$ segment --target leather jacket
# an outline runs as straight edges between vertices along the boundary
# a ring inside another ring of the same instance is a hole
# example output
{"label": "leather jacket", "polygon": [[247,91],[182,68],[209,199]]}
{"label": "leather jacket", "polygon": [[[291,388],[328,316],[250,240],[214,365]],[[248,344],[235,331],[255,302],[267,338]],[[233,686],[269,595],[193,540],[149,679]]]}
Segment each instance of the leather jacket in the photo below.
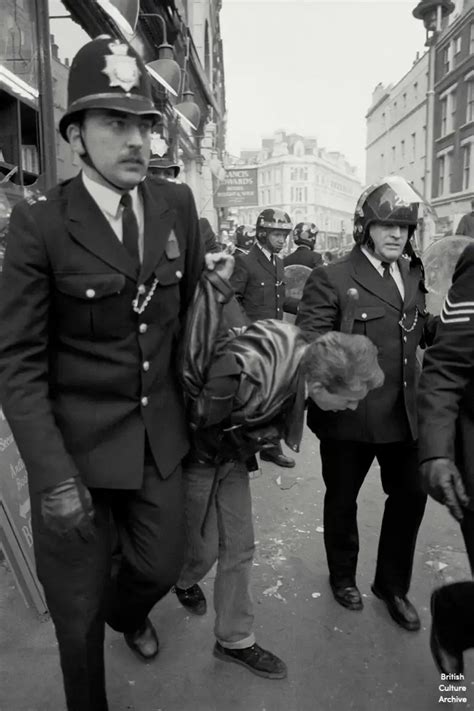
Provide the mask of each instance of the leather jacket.
{"label": "leather jacket", "polygon": [[258,321],[246,326],[231,286],[214,271],[205,271],[202,276],[187,316],[180,360],[180,375],[188,405],[188,417],[193,434],[192,461],[217,463],[231,459],[245,460],[264,447],[273,444],[283,437],[290,448],[299,451],[304,422],[305,394],[304,378],[300,377],[298,366],[307,343],[297,327],[275,319]]}

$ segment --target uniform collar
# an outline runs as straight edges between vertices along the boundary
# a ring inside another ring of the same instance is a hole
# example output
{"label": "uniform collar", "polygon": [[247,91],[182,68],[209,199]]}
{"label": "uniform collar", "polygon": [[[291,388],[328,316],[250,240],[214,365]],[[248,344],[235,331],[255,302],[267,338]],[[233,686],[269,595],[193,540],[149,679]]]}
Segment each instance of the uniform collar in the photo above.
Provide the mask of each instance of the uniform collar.
{"label": "uniform collar", "polygon": [[273,254],[262,245],[258,242],[256,242],[257,247],[261,250],[268,260],[273,263]]}
{"label": "uniform collar", "polygon": [[[91,179],[82,170],[82,179],[85,187],[97,204],[101,210],[109,215],[113,218],[118,218],[120,202],[122,194],[114,190]],[[138,195],[138,188],[136,187],[129,191],[134,207],[137,203]]]}

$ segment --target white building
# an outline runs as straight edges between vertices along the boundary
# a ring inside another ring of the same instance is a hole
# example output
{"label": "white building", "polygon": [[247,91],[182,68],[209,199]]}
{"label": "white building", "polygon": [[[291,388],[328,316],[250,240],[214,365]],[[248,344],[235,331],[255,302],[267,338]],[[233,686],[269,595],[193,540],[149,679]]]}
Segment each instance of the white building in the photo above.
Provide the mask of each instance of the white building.
{"label": "white building", "polygon": [[366,115],[367,142],[366,147],[366,183],[370,184],[390,174],[403,175],[420,193],[425,194],[426,117],[426,98],[428,86],[428,51],[416,59],[411,69],[394,85],[378,84],[372,93],[372,103]]}
{"label": "white building", "polygon": [[234,219],[237,224],[255,224],[259,212],[265,207],[278,207],[288,212],[294,224],[304,221],[315,222],[320,230],[317,249],[334,249],[352,241],[352,223],[355,205],[362,188],[355,168],[350,165],[342,154],[319,147],[316,139],[278,131],[271,139],[263,139],[260,151],[242,151],[239,161],[249,167],[256,165],[258,169],[258,205],[237,208],[234,212]]}

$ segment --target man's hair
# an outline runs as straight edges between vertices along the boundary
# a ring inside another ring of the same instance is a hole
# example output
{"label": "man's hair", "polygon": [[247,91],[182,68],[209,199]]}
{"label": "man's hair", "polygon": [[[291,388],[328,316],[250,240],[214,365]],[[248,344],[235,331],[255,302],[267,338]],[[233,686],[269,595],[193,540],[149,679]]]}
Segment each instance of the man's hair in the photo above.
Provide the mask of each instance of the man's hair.
{"label": "man's hair", "polygon": [[382,386],[384,380],[384,376],[377,359],[377,348],[367,337],[360,335],[352,335],[332,331],[324,334],[319,337],[307,347],[300,364],[301,371],[309,384],[318,382],[330,392],[335,393],[342,389],[354,389],[362,384],[367,384],[369,389]]}

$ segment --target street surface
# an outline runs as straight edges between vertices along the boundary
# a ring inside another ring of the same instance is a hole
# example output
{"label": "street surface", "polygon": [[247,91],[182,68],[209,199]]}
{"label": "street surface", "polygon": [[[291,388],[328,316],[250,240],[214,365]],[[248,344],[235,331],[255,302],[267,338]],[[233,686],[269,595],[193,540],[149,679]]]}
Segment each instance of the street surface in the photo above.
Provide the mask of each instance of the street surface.
{"label": "street surface", "polygon": [[[106,659],[110,711],[432,711],[443,708],[474,709],[474,654],[465,654],[467,692],[455,694],[468,698],[466,703],[439,703],[441,681],[429,654],[429,595],[432,588],[448,580],[466,578],[470,575],[457,523],[438,504],[429,503],[418,541],[411,598],[421,614],[422,630],[412,634],[394,625],[383,604],[370,593],[382,509],[383,495],[376,466],[369,474],[359,497],[359,523],[361,543],[358,582],[365,604],[363,612],[347,611],[334,601],[328,585],[322,530],[322,501],[324,488],[321,476],[318,443],[312,434],[307,431],[295,470],[283,470],[264,462],[262,466],[263,475],[252,481],[257,547],[253,584],[258,642],[281,656],[288,663],[288,680],[277,681],[258,678],[240,666],[220,662],[212,656],[213,639],[212,574],[202,584],[210,604],[206,617],[190,616],[172,593],[155,608],[151,616],[161,639],[160,658],[146,666],[133,656],[118,633],[107,630]],[[0,566],[0,711],[63,711],[64,705],[56,644],[51,621],[41,622],[23,603],[8,569]]]}

